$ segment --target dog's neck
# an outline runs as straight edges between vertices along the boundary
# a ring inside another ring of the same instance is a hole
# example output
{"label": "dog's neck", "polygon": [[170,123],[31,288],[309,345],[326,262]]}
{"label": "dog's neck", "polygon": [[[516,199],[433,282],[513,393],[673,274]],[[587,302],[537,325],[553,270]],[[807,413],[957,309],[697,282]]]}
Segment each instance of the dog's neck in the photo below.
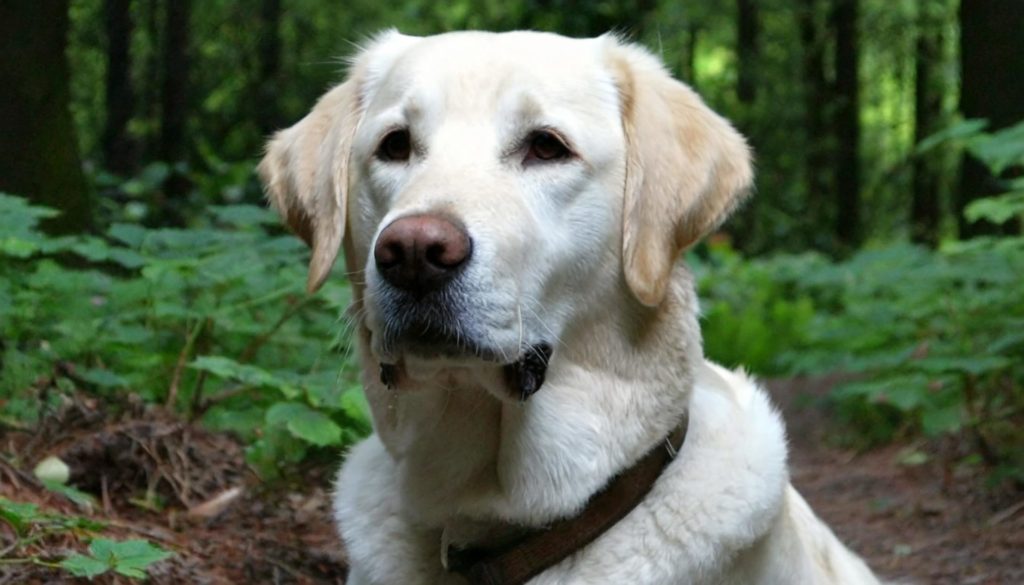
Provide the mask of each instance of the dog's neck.
{"label": "dog's neck", "polygon": [[666,301],[654,309],[642,308],[624,288],[608,293],[618,297],[596,306],[629,307],[609,316],[608,312],[579,315],[558,341],[543,388],[525,402],[497,399],[494,392],[503,384],[500,366],[442,370],[423,380],[410,379],[391,391],[379,382],[364,336],[362,346],[367,394],[374,416],[376,430],[396,463],[407,513],[426,530],[451,526],[454,518],[464,526],[481,527],[494,521],[534,526],[576,513],[612,476],[629,466],[676,425],[687,407],[695,365],[702,357],[696,316],[696,300],[690,275],[680,268]]}

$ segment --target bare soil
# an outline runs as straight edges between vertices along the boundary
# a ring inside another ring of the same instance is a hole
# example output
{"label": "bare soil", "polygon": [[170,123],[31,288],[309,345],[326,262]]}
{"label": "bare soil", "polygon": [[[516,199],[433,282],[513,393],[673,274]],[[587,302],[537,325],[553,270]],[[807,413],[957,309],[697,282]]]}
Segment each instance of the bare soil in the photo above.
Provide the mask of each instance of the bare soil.
{"label": "bare soil", "polygon": [[830,380],[779,380],[768,384],[776,402],[782,409],[788,428],[792,481],[819,515],[851,549],[862,555],[881,576],[901,582],[933,585],[1015,585],[1024,583],[1024,494],[1014,485],[991,485],[992,470],[961,464],[967,449],[962,440],[903,442],[862,452],[836,446],[837,424],[826,408],[824,398],[832,384]]}
{"label": "bare soil", "polygon": [[[175,552],[175,557],[153,566],[148,583],[295,583],[300,584],[345,583],[346,563],[329,518],[331,464],[297,470],[289,481],[266,486],[246,467],[241,446],[228,435],[216,434],[182,421],[160,409],[138,404],[115,416],[88,398],[76,397],[32,431],[0,428],[0,496],[69,514],[88,515],[107,524],[107,532],[119,538],[145,538]],[[1010,486],[988,484],[988,470],[960,464],[964,447],[952,441],[901,443],[860,453],[835,444],[836,426],[822,399],[830,386],[829,380],[778,380],[769,385],[788,422],[793,481],[820,516],[883,576],[921,584],[1024,584],[1024,493]],[[11,527],[0,520],[0,583],[75,583],[62,572],[28,563],[7,564],[3,561],[35,554],[41,560],[59,560],[71,551],[84,551],[84,539],[71,534],[50,535],[30,544],[17,546]],[[71,464],[73,485],[97,496],[97,506],[87,514],[63,497],[48,492],[31,476],[31,465],[52,453]],[[129,582],[123,577],[103,575],[92,582],[104,584]]]}

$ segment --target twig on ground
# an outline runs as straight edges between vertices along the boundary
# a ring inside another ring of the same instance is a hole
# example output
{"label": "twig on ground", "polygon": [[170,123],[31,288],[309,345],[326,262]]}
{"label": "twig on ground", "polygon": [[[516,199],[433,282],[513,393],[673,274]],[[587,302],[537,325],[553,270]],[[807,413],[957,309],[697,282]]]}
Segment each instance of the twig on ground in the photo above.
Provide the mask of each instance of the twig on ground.
{"label": "twig on ground", "polygon": [[991,516],[986,523],[986,527],[993,527],[1009,519],[1024,509],[1024,500],[1021,501],[1002,510]]}

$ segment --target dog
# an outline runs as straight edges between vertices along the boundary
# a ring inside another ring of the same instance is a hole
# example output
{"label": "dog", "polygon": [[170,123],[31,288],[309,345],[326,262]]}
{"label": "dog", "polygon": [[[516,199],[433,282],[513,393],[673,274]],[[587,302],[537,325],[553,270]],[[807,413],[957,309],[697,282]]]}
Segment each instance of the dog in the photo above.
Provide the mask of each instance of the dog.
{"label": "dog", "polygon": [[584,40],[537,32],[460,32],[420,38],[389,31],[370,39],[352,60],[346,80],[326,93],[304,119],[272,137],[258,170],[272,204],[312,249],[307,286],[314,292],[327,277],[340,249],[352,278],[352,317],[375,433],[351,449],[338,476],[333,510],[350,564],[350,585],[503,583],[560,584],[874,584],[878,579],[814,514],[789,482],[783,425],[762,389],[744,373],[721,368],[703,358],[693,277],[677,258],[734,210],[752,189],[752,155],[743,137],[645,49],[610,35]]}

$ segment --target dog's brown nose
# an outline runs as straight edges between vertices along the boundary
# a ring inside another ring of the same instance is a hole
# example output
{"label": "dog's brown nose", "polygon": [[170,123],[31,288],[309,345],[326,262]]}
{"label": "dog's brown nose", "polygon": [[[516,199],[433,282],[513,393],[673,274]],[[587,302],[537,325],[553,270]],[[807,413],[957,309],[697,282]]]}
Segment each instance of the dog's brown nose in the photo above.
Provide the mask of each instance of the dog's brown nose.
{"label": "dog's brown nose", "polygon": [[472,254],[472,242],[464,227],[443,215],[433,214],[419,214],[396,219],[379,234],[374,250],[374,257],[377,269],[386,281],[398,288],[418,294],[426,293],[447,283]]}

